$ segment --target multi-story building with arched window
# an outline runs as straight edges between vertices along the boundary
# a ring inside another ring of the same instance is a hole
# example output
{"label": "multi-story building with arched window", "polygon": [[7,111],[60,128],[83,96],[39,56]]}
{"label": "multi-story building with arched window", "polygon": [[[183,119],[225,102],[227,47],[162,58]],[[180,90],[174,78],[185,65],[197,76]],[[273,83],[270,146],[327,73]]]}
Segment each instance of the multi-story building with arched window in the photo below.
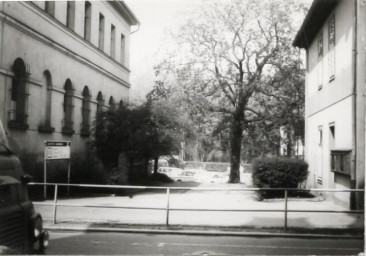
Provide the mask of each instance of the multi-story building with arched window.
{"label": "multi-story building with arched window", "polygon": [[137,18],[123,1],[2,1],[0,5],[0,117],[4,125],[13,149],[23,159],[32,159],[38,163],[43,161],[44,140],[71,141],[71,155],[82,157],[86,150],[86,143],[90,138],[92,123],[96,117],[96,113],[106,108],[115,107],[116,102],[128,100],[129,86],[129,52],[130,34],[138,25]]}

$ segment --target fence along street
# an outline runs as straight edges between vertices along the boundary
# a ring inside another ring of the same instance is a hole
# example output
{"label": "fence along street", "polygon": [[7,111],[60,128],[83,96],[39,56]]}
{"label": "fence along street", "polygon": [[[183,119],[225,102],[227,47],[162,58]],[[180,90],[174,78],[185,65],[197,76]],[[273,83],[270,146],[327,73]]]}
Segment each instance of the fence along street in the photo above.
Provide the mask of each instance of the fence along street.
{"label": "fence along street", "polygon": [[[293,198],[286,196],[289,191],[345,193],[353,191],[359,193],[364,190],[316,189],[279,189],[284,191],[285,197],[281,199],[258,201],[254,198],[255,192],[265,189],[253,188],[246,188],[235,186],[229,187],[159,187],[92,185],[82,184],[56,184],[50,183],[46,185],[54,188],[54,199],[41,202],[35,202],[36,207],[41,211],[45,219],[54,223],[65,221],[137,224],[172,225],[236,226],[261,227],[274,227],[284,229],[293,227],[316,228],[350,228],[363,229],[363,210],[351,211],[336,205],[330,200],[325,200],[321,197],[307,198]],[[68,187],[75,188],[91,188],[110,189],[112,193],[104,196],[93,197],[63,198],[58,198],[58,189]],[[128,196],[110,196],[121,190],[136,191]],[[30,186],[42,186],[44,183],[31,183]]]}

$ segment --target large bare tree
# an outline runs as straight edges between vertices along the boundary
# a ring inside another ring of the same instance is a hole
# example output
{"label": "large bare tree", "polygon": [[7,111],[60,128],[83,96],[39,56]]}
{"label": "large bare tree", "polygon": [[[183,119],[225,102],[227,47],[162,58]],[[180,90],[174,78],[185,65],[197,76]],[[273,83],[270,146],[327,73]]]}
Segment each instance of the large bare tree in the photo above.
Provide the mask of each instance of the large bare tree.
{"label": "large bare tree", "polygon": [[204,108],[214,112],[220,112],[230,118],[230,160],[231,164],[230,183],[236,183],[240,181],[239,168],[243,134],[243,129],[251,123],[268,118],[269,112],[261,103],[270,93],[270,87],[276,88],[276,74],[282,71],[294,61],[298,61],[299,55],[291,46],[294,32],[291,15],[298,10],[297,2],[276,0],[258,1],[234,0],[225,2],[211,3],[204,5],[204,9],[200,11],[184,25],[175,37],[179,47],[163,62],[157,68],[159,79],[171,84],[177,90],[185,90]]}

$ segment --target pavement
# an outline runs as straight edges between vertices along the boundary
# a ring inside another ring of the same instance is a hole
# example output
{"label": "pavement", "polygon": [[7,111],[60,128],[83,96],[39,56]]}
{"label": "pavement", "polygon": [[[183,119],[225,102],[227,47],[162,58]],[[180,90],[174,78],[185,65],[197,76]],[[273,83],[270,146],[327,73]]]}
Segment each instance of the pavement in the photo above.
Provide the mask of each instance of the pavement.
{"label": "pavement", "polygon": [[[316,196],[312,198],[288,198],[288,210],[306,210],[325,211],[317,213],[307,212],[289,212],[287,216],[287,230],[284,229],[285,221],[285,205],[283,199],[271,199],[258,201],[254,192],[233,190],[229,191],[199,190],[171,190],[169,197],[169,226],[166,226],[167,216],[167,196],[165,190],[159,191],[146,190],[140,191],[131,191],[123,197],[115,194],[106,194],[101,196],[64,198],[58,200],[58,204],[69,204],[73,206],[57,206],[56,224],[53,224],[53,206],[40,205],[34,202],[36,210],[41,213],[44,220],[46,229],[94,231],[110,231],[156,233],[215,234],[238,235],[271,235],[275,234],[283,236],[295,234],[309,236],[313,235],[330,236],[364,236],[364,214],[332,213],[326,211],[345,211],[349,210],[334,203],[333,199],[326,199],[320,196]],[[206,184],[195,184],[196,188],[210,189],[215,188],[245,188],[244,184]],[[150,207],[163,209],[132,209],[133,207],[150,208]],[[201,209],[209,209],[213,210],[224,209],[228,211],[205,211]],[[41,203],[53,203],[52,199]],[[187,209],[197,209],[197,211],[183,211]],[[119,209],[118,206],[128,207],[128,209]],[[93,205],[103,206],[100,208],[90,207]],[[247,210],[247,212],[241,212],[236,210]],[[81,204],[88,207],[79,207]]]}

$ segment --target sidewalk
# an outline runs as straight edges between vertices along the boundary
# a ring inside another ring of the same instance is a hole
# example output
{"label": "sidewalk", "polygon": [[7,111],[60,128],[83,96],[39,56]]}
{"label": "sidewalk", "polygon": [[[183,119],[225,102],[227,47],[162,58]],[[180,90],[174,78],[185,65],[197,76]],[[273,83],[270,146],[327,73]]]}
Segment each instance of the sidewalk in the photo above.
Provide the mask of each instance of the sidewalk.
{"label": "sidewalk", "polygon": [[[165,229],[166,217],[166,210],[123,209],[109,208],[89,208],[58,206],[57,211],[57,222],[60,224],[52,225],[53,211],[53,206],[40,206],[35,203],[36,210],[41,213],[48,227],[65,227],[69,226],[84,228],[108,227],[119,228],[142,228],[147,227],[160,230]],[[169,227],[192,227],[209,230],[213,228],[215,230],[231,229],[235,231],[252,230],[284,230],[284,212],[248,212],[228,211],[222,212],[169,210]],[[268,210],[284,210],[284,199],[257,201],[254,196],[254,192],[238,191],[171,191],[169,203],[169,209],[179,208],[202,209],[238,209],[253,210],[257,209]],[[364,223],[364,214],[330,213],[296,213],[288,212],[288,229],[313,231],[318,230],[339,230],[350,233],[363,233]],[[132,196],[116,196],[110,195],[102,197],[67,199],[58,200],[58,204],[65,203],[79,205],[91,205],[137,207],[160,207],[165,209],[167,205],[167,195],[161,192],[155,193],[150,191],[138,192]],[[289,198],[288,205],[288,210],[348,210],[334,204],[331,200],[325,200],[319,196],[314,198]],[[203,184],[199,187],[209,186],[232,187],[244,187],[239,184],[216,184],[208,185]]]}

